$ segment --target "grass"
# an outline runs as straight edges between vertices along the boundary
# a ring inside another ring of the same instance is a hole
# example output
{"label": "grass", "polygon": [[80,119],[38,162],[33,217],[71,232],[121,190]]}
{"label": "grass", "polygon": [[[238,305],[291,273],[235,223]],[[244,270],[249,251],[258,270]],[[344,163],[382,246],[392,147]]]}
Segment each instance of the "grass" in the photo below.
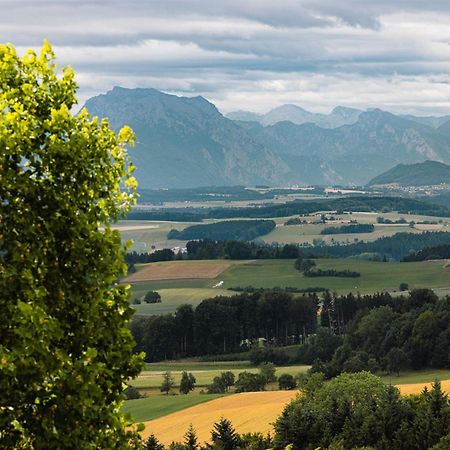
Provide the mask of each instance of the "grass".
{"label": "grass", "polygon": [[304,277],[301,273],[294,269],[292,260],[260,260],[238,267],[233,266],[222,274],[221,279],[225,282],[223,287],[238,286],[250,286],[265,288],[271,288],[276,286],[285,287],[289,286],[303,288],[314,286],[327,288],[338,293],[356,292],[367,293],[386,290],[390,291],[397,290],[400,283],[405,282],[412,288],[425,286],[432,288],[446,288],[450,286],[450,269],[444,269],[441,261],[432,261],[408,263],[386,263],[346,259],[316,259],[317,268],[341,270],[347,269],[360,272],[361,276],[356,278],[321,277],[315,278]]}
{"label": "grass", "polygon": [[[222,289],[202,288],[180,288],[176,289],[159,289],[158,291],[161,296],[161,303],[149,304],[142,301],[142,303],[138,305],[132,305],[135,307],[137,315],[159,315],[172,313],[176,310],[178,306],[185,304],[189,304],[195,307],[203,300],[209,297],[213,297],[221,295],[227,296],[234,295],[234,292]],[[144,295],[146,291],[137,296]]]}
{"label": "grass", "polygon": [[450,370],[442,369],[441,370],[437,369],[438,370],[423,370],[400,373],[400,376],[390,375],[386,375],[381,377],[383,381],[387,383],[396,385],[401,384],[406,384],[427,383],[435,381],[436,379],[441,380],[445,380],[450,379]]}
{"label": "grass", "polygon": [[196,405],[213,400],[222,396],[221,395],[211,394],[213,395],[199,394],[191,394],[185,395],[163,395],[126,401],[123,407],[123,411],[130,414],[136,422],[141,422],[155,419],[190,407]]}

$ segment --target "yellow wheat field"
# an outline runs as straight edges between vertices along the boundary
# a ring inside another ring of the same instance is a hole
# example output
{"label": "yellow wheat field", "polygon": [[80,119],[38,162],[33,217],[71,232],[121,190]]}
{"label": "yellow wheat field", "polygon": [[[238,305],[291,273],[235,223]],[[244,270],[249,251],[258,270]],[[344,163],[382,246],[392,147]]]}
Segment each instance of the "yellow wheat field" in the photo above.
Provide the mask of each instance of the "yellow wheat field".
{"label": "yellow wheat field", "polygon": [[268,391],[262,392],[241,393],[213,400],[145,423],[146,428],[142,434],[146,439],[152,432],[164,444],[168,445],[173,441],[182,441],[183,437],[191,423],[196,431],[200,444],[210,440],[210,433],[214,423],[222,417],[229,419],[239,433],[258,432],[265,434],[273,431],[273,424],[287,403],[297,396],[298,391]]}
{"label": "yellow wheat field", "polygon": [[[401,384],[397,385],[397,387],[400,391],[402,395],[404,395],[419,394],[426,386],[429,390],[431,387],[432,383],[418,383],[414,384]],[[441,381],[441,384],[443,391],[450,394],[450,380],[443,380],[445,381]]]}
{"label": "yellow wheat field", "polygon": [[[254,392],[237,394],[220,398],[176,412],[154,420],[145,422],[146,427],[142,434],[145,439],[153,432],[162,443],[167,445],[174,441],[181,441],[191,422],[196,431],[200,443],[209,442],[212,425],[222,417],[229,419],[239,433],[258,432],[265,434],[269,432],[273,433],[273,424],[286,405],[298,395],[298,391],[270,391],[266,392]],[[431,383],[418,383],[416,384],[403,384],[397,385],[402,395],[418,394],[426,387],[431,388]],[[444,391],[450,394],[450,380],[440,382]]]}

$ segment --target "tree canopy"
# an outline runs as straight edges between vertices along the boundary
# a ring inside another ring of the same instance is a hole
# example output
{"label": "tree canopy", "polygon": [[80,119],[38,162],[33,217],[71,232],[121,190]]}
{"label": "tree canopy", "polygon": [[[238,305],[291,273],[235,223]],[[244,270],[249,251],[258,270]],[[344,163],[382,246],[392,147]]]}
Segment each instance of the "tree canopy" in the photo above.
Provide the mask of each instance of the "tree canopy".
{"label": "tree canopy", "polygon": [[0,45],[0,308],[2,312],[0,319],[0,447],[47,449],[76,448],[130,448],[133,433],[124,428],[129,424],[120,411],[125,381],[137,375],[141,367],[141,357],[132,353],[133,339],[127,325],[132,314],[126,287],[117,283],[118,277],[125,273],[124,252],[119,233],[111,228],[110,223],[118,219],[134,201],[133,189],[136,185],[126,148],[133,140],[132,130],[126,126],[117,134],[111,130],[108,121],[90,117],[84,108],[77,116],[70,113],[76,103],[74,73],[69,67],[57,73],[54,53],[46,41],[39,55],[30,50],[21,58],[12,45]]}

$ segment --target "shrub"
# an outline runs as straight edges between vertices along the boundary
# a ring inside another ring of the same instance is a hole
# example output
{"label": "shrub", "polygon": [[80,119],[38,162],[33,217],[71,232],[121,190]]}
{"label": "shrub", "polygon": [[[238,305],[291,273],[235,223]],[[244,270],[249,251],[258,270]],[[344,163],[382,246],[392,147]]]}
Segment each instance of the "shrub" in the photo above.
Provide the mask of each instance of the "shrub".
{"label": "shrub", "polygon": [[291,390],[295,388],[296,386],[296,382],[294,377],[290,374],[283,374],[278,377],[278,381],[279,389],[282,390]]}
{"label": "shrub", "polygon": [[159,293],[155,291],[150,291],[146,293],[144,297],[144,301],[147,303],[160,303],[161,301],[161,297]]}

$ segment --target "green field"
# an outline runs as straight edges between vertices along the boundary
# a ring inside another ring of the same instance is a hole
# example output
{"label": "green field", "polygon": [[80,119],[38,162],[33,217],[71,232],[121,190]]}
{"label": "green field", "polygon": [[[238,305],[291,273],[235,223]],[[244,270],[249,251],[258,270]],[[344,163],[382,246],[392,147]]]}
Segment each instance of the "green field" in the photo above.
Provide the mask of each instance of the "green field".
{"label": "green field", "polygon": [[156,396],[126,401],[123,407],[123,411],[130,414],[136,422],[142,422],[164,416],[196,405],[202,403],[221,397],[223,395],[217,394],[211,394],[211,395],[191,393],[187,395],[167,395]]}
{"label": "green field", "polygon": [[[357,278],[321,277],[313,278],[307,277],[293,268],[294,260],[255,260],[242,263],[234,264],[214,279],[164,280],[132,283],[132,298],[141,297],[149,290],[157,290],[162,295],[162,302],[157,304],[148,304],[134,305],[139,315],[148,315],[174,312],[180,304],[189,303],[195,306],[200,303],[203,299],[219,295],[233,295],[234,291],[228,291],[227,288],[252,286],[261,288],[286,287],[306,288],[311,287],[324,287],[334,292],[340,293],[357,292],[364,294],[379,291],[397,292],[401,282],[408,283],[410,288],[417,288],[421,287],[436,288],[436,292],[441,296],[450,292],[450,268],[444,268],[442,261],[413,262],[409,263],[364,261],[352,259],[330,259],[316,259],[318,268],[342,270],[347,269],[360,272],[361,276]],[[220,281],[224,282],[220,289],[211,288]],[[176,261],[163,264],[177,264]]]}
{"label": "green field", "polygon": [[386,375],[381,377],[386,383],[393,384],[408,384],[423,383],[432,382],[436,380],[446,380],[450,379],[450,370],[442,369],[437,369],[435,370],[423,370],[400,373],[400,376],[390,375]]}
{"label": "green field", "polygon": [[[201,288],[186,288],[157,289],[161,297],[161,303],[149,304],[142,301],[141,304],[133,305],[136,310],[136,314],[141,315],[160,315],[174,312],[178,306],[185,304],[189,304],[195,307],[203,300],[206,298],[222,295],[227,296],[235,295],[235,293],[231,291],[223,289]],[[134,284],[133,286],[133,297],[140,297],[150,290],[154,290],[154,286],[145,284],[146,288],[136,289]]]}

